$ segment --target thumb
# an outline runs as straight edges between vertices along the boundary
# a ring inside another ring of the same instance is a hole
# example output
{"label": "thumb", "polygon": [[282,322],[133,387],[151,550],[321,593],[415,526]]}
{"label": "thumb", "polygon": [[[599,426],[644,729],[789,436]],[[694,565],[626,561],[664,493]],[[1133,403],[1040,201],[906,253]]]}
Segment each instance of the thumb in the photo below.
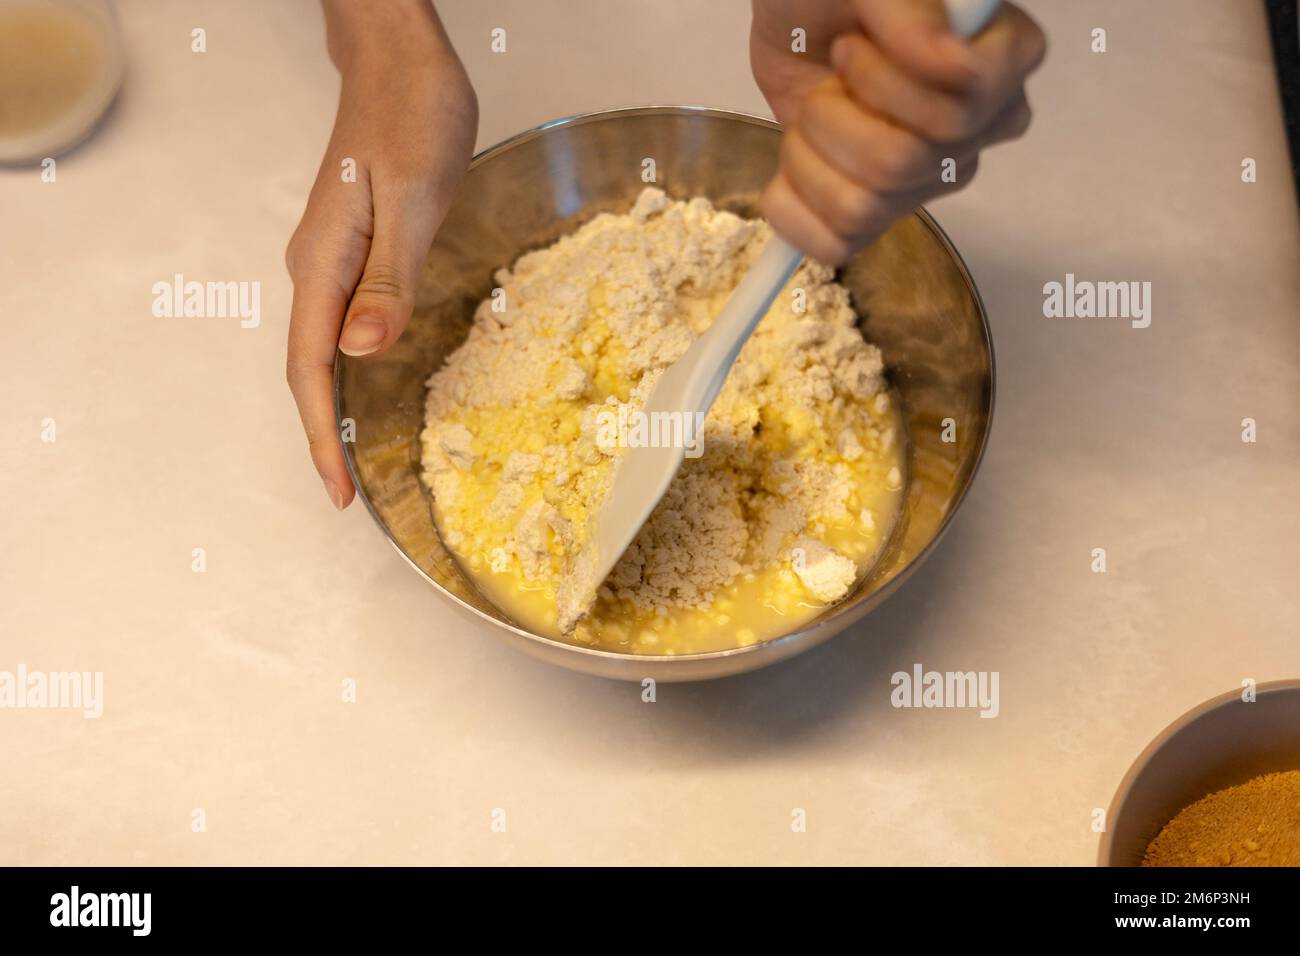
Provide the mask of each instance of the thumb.
{"label": "thumb", "polygon": [[375,195],[375,229],[365,267],[351,299],[339,341],[339,348],[344,354],[355,357],[377,354],[394,344],[411,319],[418,280],[442,211],[411,196],[384,200]]}

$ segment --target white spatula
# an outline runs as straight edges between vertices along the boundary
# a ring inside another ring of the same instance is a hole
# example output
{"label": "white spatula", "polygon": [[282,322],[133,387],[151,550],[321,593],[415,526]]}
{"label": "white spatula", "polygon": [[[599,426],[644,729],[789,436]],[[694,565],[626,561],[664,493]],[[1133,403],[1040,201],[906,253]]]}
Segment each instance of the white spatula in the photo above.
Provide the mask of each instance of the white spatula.
{"label": "white spatula", "polygon": [[[802,253],[778,236],[771,238],[713,323],[662,376],[643,407],[649,422],[679,420],[684,434],[709,411],[743,345],[802,259]],[[579,561],[583,571],[572,583],[584,594],[569,594],[585,607],[657,505],[678,470],[690,440],[671,447],[638,446],[627,449],[616,468],[612,487],[596,518],[591,550]],[[998,8],[1000,0],[945,0],[949,20],[955,34],[966,37],[976,34]],[[660,419],[665,412],[673,417]]]}

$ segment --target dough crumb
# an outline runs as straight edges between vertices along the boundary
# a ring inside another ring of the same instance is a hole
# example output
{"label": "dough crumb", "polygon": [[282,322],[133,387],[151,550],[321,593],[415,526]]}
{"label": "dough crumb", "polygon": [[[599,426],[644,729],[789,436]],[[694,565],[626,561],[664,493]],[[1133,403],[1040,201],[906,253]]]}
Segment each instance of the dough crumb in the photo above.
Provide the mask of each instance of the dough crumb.
{"label": "dough crumb", "polygon": [[855,583],[857,571],[855,563],[816,539],[804,537],[799,539],[792,550],[792,563],[795,574],[814,597],[825,603],[833,603],[843,597]]}
{"label": "dough crumb", "polygon": [[443,451],[454,465],[463,470],[467,470],[472,466],[475,457],[471,449],[472,435],[464,425],[458,424],[451,424],[444,427],[439,434],[439,442]]}

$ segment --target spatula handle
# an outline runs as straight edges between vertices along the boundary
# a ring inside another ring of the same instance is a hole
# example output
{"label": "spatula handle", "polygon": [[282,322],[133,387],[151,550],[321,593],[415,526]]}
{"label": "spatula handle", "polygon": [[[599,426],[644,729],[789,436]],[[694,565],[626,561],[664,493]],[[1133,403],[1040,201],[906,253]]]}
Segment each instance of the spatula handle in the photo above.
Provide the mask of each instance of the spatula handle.
{"label": "spatula handle", "polygon": [[968,38],[978,33],[999,8],[1001,0],[945,0],[945,6],[952,32],[958,36]]}

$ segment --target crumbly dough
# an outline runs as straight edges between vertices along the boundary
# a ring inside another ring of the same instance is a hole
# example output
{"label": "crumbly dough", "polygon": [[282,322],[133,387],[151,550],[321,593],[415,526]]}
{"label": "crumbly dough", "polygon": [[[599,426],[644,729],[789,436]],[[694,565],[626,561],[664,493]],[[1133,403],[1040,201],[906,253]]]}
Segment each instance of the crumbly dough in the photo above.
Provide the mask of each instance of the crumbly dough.
{"label": "crumbly dough", "polygon": [[845,594],[852,585],[857,575],[857,568],[855,563],[816,539],[800,538],[792,549],[792,562],[795,573],[804,585],[818,600],[828,603],[835,601]]}
{"label": "crumbly dough", "polygon": [[[601,412],[638,411],[662,370],[676,360],[711,321],[771,233],[766,224],[717,210],[707,200],[673,201],[649,187],[626,215],[603,214],[548,248],[528,253],[494,277],[500,291],[479,306],[467,340],[430,379],[422,439],[423,477],[433,493],[442,537],[458,554],[499,567],[516,561],[525,581],[555,594],[557,629],[567,635],[589,608],[566,583],[580,578],[592,516],[607,493],[621,449],[596,440]],[[845,596],[858,575],[857,563],[819,540],[828,526],[871,520],[854,491],[865,480],[902,482],[889,448],[895,440],[879,350],[862,339],[847,293],[826,266],[803,264],[743,349],[704,426],[702,456],[687,459],[659,505],[601,588],[601,596],[640,612],[663,615],[677,608],[708,608],[720,590],[744,575],[776,566],[795,571],[811,599],[827,604]]]}

